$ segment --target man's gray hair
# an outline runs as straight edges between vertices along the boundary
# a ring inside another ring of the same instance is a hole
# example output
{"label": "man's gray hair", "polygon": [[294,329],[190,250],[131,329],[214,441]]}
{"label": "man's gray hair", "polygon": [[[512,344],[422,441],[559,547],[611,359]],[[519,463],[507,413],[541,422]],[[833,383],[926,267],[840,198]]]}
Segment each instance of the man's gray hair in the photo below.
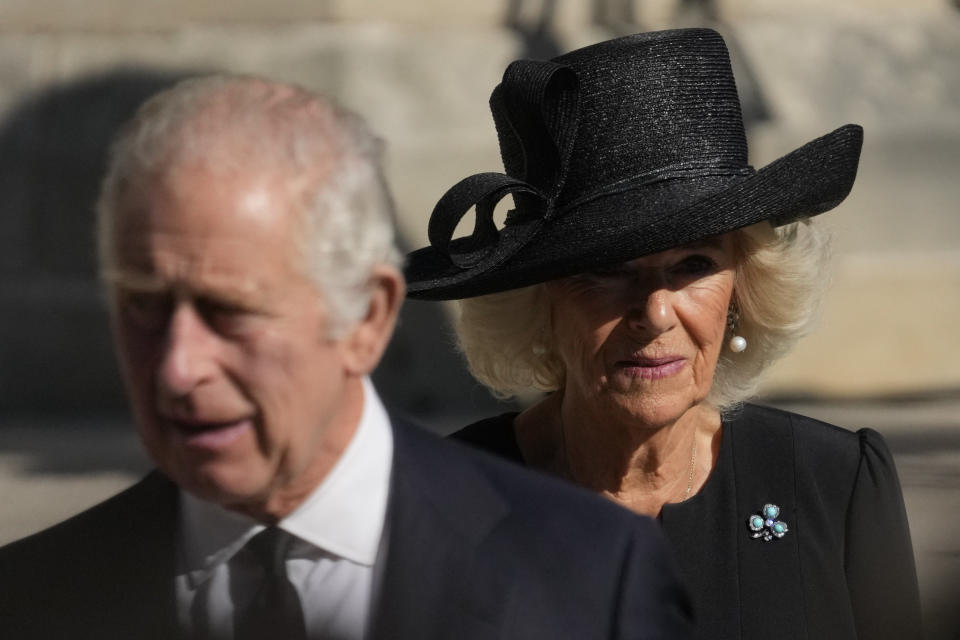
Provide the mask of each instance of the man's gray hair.
{"label": "man's gray hair", "polygon": [[188,79],[146,100],[113,143],[98,205],[98,237],[101,272],[112,268],[115,221],[123,205],[123,195],[151,177],[193,163],[223,174],[261,171],[282,175],[300,201],[301,244],[305,270],[318,286],[329,312],[332,332],[336,335],[363,317],[368,307],[370,278],[376,265],[400,266],[401,258],[395,243],[395,211],[381,167],[382,143],[369,129],[362,118],[318,94],[300,87],[247,76],[214,75]]}

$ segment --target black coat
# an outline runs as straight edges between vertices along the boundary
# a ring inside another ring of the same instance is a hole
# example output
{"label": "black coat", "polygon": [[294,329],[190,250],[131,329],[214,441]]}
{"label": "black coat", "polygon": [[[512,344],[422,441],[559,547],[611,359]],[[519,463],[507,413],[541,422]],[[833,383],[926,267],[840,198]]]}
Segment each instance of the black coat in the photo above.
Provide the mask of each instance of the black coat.
{"label": "black coat", "polygon": [[[395,451],[388,510],[387,556],[370,636],[385,639],[486,639],[687,638],[690,630],[689,606],[661,535],[653,521],[632,516],[594,496],[413,429],[394,424]],[[0,549],[0,636],[5,640],[69,638],[128,639],[177,637],[174,576],[178,488],[155,472],[130,489],[57,526]]]}
{"label": "black coat", "polygon": [[[700,492],[685,503],[666,505],[659,518],[694,601],[699,638],[714,640],[741,639],[881,639],[902,640],[921,637],[919,594],[906,514],[893,460],[881,436],[868,428],[855,433],[799,415],[748,404],[723,420],[721,446],[716,466]],[[517,461],[522,459],[513,434],[513,414],[507,414],[469,426],[453,436]],[[747,523],[749,515],[759,512],[767,502],[778,505],[789,530],[781,539],[753,538]]]}

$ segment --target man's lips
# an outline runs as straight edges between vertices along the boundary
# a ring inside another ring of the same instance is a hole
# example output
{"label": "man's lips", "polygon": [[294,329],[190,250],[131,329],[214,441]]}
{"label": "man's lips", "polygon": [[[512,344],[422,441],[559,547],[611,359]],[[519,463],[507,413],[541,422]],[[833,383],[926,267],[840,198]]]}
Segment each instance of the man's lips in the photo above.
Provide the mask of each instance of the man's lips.
{"label": "man's lips", "polygon": [[165,421],[171,426],[174,433],[187,447],[203,449],[220,449],[228,446],[240,437],[246,431],[253,428],[253,418],[242,418],[226,420],[212,420],[167,418]]}
{"label": "man's lips", "polygon": [[681,356],[669,355],[660,357],[648,357],[638,356],[633,358],[616,361],[616,367],[631,377],[637,377],[647,379],[659,379],[673,375],[680,371],[685,365],[686,360]]}

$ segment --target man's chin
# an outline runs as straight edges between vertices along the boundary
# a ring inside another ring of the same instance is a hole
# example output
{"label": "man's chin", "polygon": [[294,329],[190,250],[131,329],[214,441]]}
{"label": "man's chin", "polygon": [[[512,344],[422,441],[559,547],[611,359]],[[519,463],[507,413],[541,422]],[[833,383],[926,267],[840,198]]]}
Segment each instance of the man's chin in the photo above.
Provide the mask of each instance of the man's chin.
{"label": "man's chin", "polygon": [[231,511],[248,512],[255,510],[266,501],[266,493],[262,486],[253,484],[246,478],[241,481],[217,477],[205,476],[201,478],[195,478],[188,482],[177,482],[180,486],[199,499],[208,502],[216,504]]}
{"label": "man's chin", "polygon": [[254,464],[241,464],[236,461],[228,461],[212,459],[196,464],[180,464],[170,469],[161,468],[175,484],[201,500],[212,503],[233,511],[246,511],[255,506],[264,503],[269,493],[270,480],[263,469]]}

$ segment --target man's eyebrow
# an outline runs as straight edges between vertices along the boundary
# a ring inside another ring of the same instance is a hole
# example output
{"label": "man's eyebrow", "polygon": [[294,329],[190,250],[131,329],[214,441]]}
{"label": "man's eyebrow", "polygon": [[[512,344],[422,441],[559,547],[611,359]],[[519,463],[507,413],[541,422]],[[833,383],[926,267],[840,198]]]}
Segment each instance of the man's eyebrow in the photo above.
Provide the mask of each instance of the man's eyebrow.
{"label": "man's eyebrow", "polygon": [[106,269],[102,271],[101,278],[105,283],[133,290],[149,292],[162,290],[167,287],[157,278],[149,274],[127,270],[126,269]]}
{"label": "man's eyebrow", "polygon": [[264,293],[264,289],[249,282],[247,286],[237,286],[233,283],[212,287],[204,286],[201,282],[188,287],[168,283],[150,274],[127,269],[112,269],[103,271],[101,278],[105,283],[131,293],[160,293],[169,292],[173,295],[184,294],[191,298],[198,299],[246,308],[256,303]]}

